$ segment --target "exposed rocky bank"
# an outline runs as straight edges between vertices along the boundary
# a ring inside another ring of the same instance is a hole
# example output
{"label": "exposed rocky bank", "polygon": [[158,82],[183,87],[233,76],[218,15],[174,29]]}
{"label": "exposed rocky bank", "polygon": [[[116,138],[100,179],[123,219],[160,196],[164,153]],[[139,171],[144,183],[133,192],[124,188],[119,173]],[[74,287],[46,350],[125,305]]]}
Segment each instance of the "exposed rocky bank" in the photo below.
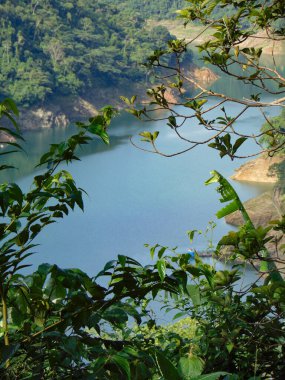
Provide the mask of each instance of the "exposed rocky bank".
{"label": "exposed rocky bank", "polygon": [[[71,123],[96,115],[99,109],[108,104],[121,109],[124,105],[120,99],[120,94],[129,97],[136,94],[141,102],[150,101],[146,94],[146,83],[137,83],[133,83],[129,86],[117,87],[107,87],[91,90],[86,94],[82,96],[55,96],[49,101],[40,106],[35,106],[28,109],[21,109],[20,116],[18,121],[22,130],[33,130],[45,128],[60,127],[65,127]],[[196,81],[204,85],[212,83],[219,77],[207,68],[199,68],[193,65],[189,71]],[[170,89],[167,90],[167,100],[174,102],[178,100],[178,96]]]}
{"label": "exposed rocky bank", "polygon": [[97,89],[94,91],[90,91],[86,96],[54,96],[52,99],[41,106],[34,106],[27,109],[21,109],[20,112],[19,124],[22,130],[33,130],[56,127],[65,127],[71,123],[91,117],[97,114],[99,109],[108,104],[115,106],[119,106],[120,101],[119,97],[121,94],[118,88],[111,88]]}
{"label": "exposed rocky bank", "polygon": [[[284,191],[278,184],[270,191],[268,191],[255,198],[249,200],[244,203],[244,205],[251,219],[256,227],[261,226],[265,227],[271,221],[280,219],[285,212],[285,198]],[[276,175],[272,173],[271,166],[284,160],[284,157],[277,156],[275,157],[260,157],[254,160],[248,162],[241,166],[232,177],[233,179],[241,181],[271,183],[277,183],[278,179]],[[284,234],[272,231],[269,235],[274,236],[274,240],[268,243],[267,247],[272,254],[276,254],[280,246],[285,243],[285,239]],[[240,211],[237,211],[225,218],[227,223],[236,226],[241,226],[243,223],[243,219]]]}
{"label": "exposed rocky bank", "polygon": [[233,179],[238,181],[242,181],[264,183],[277,183],[277,177],[275,173],[271,169],[273,165],[279,163],[285,159],[280,156],[269,157],[267,156],[261,156],[242,165],[242,166],[235,170],[235,173],[230,177]]}
{"label": "exposed rocky bank", "polygon": [[193,76],[194,78],[200,85],[205,86],[209,85],[215,82],[219,77],[218,75],[208,68],[207,67],[197,68],[199,67],[194,67],[192,71],[190,72]]}
{"label": "exposed rocky bank", "polygon": [[[266,226],[269,221],[280,218],[285,211],[285,203],[283,191],[280,186],[276,186],[270,191],[266,192],[255,198],[249,200],[244,203],[246,209],[253,222],[257,226]],[[278,179],[276,174],[272,170],[272,166],[283,161],[285,157],[281,156],[269,157],[265,156],[261,156],[244,164],[236,170],[234,174],[231,178],[238,181],[254,182],[259,183],[277,183]],[[226,217],[226,222],[232,225],[237,226],[242,225],[243,221],[241,213],[238,211]]]}
{"label": "exposed rocky bank", "polygon": [[[281,196],[278,189],[274,189],[274,190],[266,192],[255,198],[250,199],[244,203],[245,208],[249,215],[255,226],[266,226],[270,220],[276,220],[281,218],[282,212],[281,208],[279,208]],[[236,226],[241,226],[243,223],[243,219],[239,210],[230,215],[225,218],[227,223]],[[282,205],[282,207],[284,203],[284,199]]]}

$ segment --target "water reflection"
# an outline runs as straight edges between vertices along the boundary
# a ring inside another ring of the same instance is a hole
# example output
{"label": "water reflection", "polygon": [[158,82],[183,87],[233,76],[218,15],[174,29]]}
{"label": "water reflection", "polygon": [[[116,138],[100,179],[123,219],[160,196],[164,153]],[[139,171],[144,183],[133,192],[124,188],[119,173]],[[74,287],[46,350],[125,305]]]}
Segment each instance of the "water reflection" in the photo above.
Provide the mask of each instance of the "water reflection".
{"label": "water reflection", "polygon": [[[0,173],[0,182],[6,181],[10,182],[14,182],[32,173],[43,170],[41,168],[37,168],[36,166],[44,152],[48,151],[50,144],[58,143],[65,140],[76,132],[76,127],[71,125],[67,127],[58,129],[52,128],[47,130],[43,130],[25,132],[23,135],[25,142],[21,144],[24,151],[20,151],[12,156],[12,155],[6,156],[5,161],[8,165],[13,165],[15,169],[8,169],[7,171]],[[110,145],[104,145],[98,137],[91,141],[88,145],[84,145],[78,149],[77,153],[79,157],[83,158],[85,156],[92,154],[105,152],[116,149],[119,146],[126,143],[129,139],[129,135],[115,135],[110,132]]]}

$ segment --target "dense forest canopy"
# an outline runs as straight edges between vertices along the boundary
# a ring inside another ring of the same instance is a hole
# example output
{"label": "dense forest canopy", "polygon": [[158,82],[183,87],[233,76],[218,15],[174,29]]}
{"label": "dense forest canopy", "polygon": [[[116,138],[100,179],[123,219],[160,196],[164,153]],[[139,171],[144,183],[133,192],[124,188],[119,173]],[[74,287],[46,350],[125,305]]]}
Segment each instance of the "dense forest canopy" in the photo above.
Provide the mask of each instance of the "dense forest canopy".
{"label": "dense forest canopy", "polygon": [[[162,48],[167,41],[174,38],[164,26],[156,26],[151,29],[147,24],[147,20],[175,18],[177,10],[185,6],[185,0],[163,0],[158,3],[150,0],[128,0],[120,1],[100,0],[96,1],[88,0],[72,0],[68,1],[50,0],[39,1],[35,0],[4,0],[0,5],[0,54],[1,58],[0,69],[0,82],[2,90],[0,96],[2,100],[7,96],[13,98],[17,104],[26,107],[44,102],[49,96],[56,93],[62,95],[81,94],[90,88],[102,88],[107,85],[117,86],[133,81],[143,81],[146,77],[146,69],[140,64],[156,49]],[[217,7],[214,12],[214,17],[218,17],[222,14],[231,14],[234,9],[233,5],[226,8]]]}
{"label": "dense forest canopy", "polygon": [[[0,6],[0,53],[1,57],[0,80],[2,91],[2,98],[10,96],[19,104],[26,106],[44,101],[52,93],[69,94],[76,94],[84,92],[88,88],[98,86],[102,87],[107,84],[116,84],[120,81],[129,80],[141,80],[146,76],[140,64],[155,48],[161,48],[171,37],[167,29],[159,26],[149,30],[145,27],[145,17],[150,16],[152,11],[140,14],[142,10],[139,6],[139,2],[127,1],[115,3],[108,0],[71,0],[67,2],[56,0],[37,1],[33,0],[6,0]],[[169,1],[165,1],[165,7],[154,7],[168,10]]]}

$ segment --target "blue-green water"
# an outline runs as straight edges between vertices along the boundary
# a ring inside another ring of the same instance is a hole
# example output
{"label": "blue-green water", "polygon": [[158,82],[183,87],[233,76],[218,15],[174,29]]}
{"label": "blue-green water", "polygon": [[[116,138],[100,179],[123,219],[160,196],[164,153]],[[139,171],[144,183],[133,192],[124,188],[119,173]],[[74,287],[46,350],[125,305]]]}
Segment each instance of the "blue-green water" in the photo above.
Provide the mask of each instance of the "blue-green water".
{"label": "blue-green water", "polygon": [[[217,226],[214,232],[214,241],[218,241],[222,235],[231,229],[223,220],[217,221],[214,216],[220,206],[215,186],[204,186],[204,182],[210,177],[209,172],[214,169],[219,171],[228,178],[244,160],[232,161],[226,158],[221,160],[217,152],[205,146],[201,146],[185,154],[172,158],[165,158],[143,152],[133,147],[128,140],[130,135],[136,136],[142,130],[148,129],[161,130],[160,145],[165,152],[173,152],[186,146],[174,136],[172,131],[162,122],[143,125],[130,116],[123,114],[115,119],[110,130],[111,140],[110,148],[97,140],[81,152],[82,161],[74,163],[68,167],[80,187],[84,188],[88,194],[85,198],[85,213],[77,210],[61,221],[47,227],[46,231],[37,241],[40,245],[37,249],[37,253],[30,260],[36,265],[42,262],[54,263],[64,267],[79,267],[90,274],[95,274],[108,261],[120,254],[126,254],[146,263],[150,261],[148,250],[144,247],[144,243],[154,244],[158,243],[172,247],[178,246],[178,251],[187,251],[190,245],[185,231],[192,229],[206,229],[209,220],[215,220]],[[25,133],[27,143],[26,150],[30,156],[18,155],[14,162],[20,169],[16,172],[10,172],[10,180],[16,181],[25,189],[29,188],[32,181],[33,164],[38,156],[44,152],[49,144],[61,140],[72,132],[72,127]],[[235,187],[243,200],[256,196],[270,187],[266,185],[256,185],[235,182]],[[258,130],[262,121],[258,110],[252,109],[239,122],[240,128],[253,132]],[[207,132],[200,129],[197,125],[185,126],[185,134],[196,138],[206,136]],[[201,238],[191,246],[202,251],[207,245],[206,239]],[[250,153],[255,147],[249,142],[243,150]],[[231,115],[237,113],[239,109],[236,105],[230,105]],[[278,109],[268,109],[268,115],[278,115]]]}

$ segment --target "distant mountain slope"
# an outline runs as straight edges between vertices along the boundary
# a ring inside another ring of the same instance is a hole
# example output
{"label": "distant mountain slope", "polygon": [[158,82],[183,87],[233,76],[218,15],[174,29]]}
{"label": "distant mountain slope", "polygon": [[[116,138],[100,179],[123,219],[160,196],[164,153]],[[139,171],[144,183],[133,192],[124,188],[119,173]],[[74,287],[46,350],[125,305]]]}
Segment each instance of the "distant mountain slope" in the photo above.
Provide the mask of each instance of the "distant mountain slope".
{"label": "distant mountain slope", "polygon": [[[9,96],[23,106],[43,103],[51,94],[83,94],[88,88],[101,87],[112,84],[116,85],[123,81],[139,81],[144,78],[145,72],[139,64],[155,49],[163,46],[166,40],[172,38],[166,28],[156,27],[149,31],[144,26],[147,15],[157,11],[168,13],[167,4],[185,2],[158,1],[140,1],[129,0],[118,2],[107,0],[70,0],[66,1],[56,0],[2,0],[0,6],[0,74],[1,98]],[[143,6],[144,11],[140,16],[140,10]]]}

